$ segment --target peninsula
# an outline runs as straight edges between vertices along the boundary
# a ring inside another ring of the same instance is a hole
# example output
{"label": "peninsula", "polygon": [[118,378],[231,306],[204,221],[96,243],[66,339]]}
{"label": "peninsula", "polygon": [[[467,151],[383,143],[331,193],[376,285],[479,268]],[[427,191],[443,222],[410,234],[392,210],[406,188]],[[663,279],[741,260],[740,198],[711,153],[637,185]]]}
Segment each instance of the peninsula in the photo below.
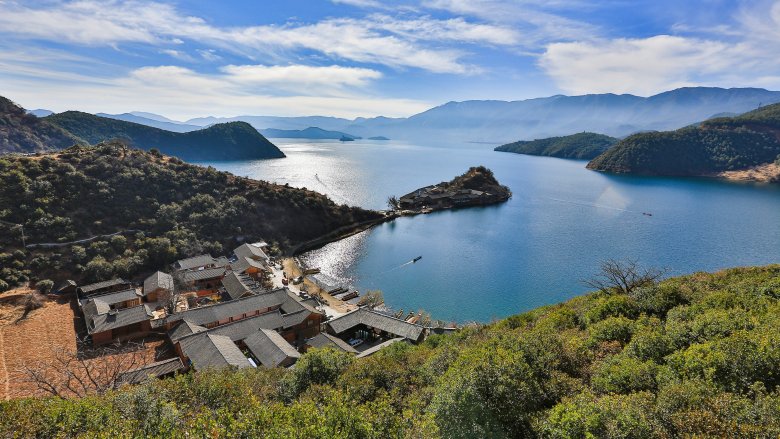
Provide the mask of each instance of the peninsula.
{"label": "peninsula", "polygon": [[387,202],[396,210],[401,210],[402,214],[428,213],[433,211],[458,207],[463,207],[494,204],[507,201],[512,195],[508,187],[499,184],[491,171],[483,166],[472,167],[465,173],[448,182],[444,182],[419,189],[405,195],[397,200],[392,196]]}

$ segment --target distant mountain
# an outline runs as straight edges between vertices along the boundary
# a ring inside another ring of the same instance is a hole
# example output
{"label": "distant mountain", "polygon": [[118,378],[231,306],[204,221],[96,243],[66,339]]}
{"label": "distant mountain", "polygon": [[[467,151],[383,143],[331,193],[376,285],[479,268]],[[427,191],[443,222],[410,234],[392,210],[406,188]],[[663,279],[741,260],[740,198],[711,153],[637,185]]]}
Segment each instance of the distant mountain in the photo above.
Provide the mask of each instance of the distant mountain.
{"label": "distant mountain", "polygon": [[[183,133],[202,129],[203,127],[196,125],[192,125],[171,121],[167,121],[149,118],[132,113],[115,114],[97,113],[97,116],[130,122],[179,133]],[[147,113],[142,113],[161,118],[163,117]]]}
{"label": "distant mountain", "polygon": [[30,114],[34,115],[38,117],[45,117],[50,115],[54,113],[53,111],[45,109],[34,109],[36,110],[32,110],[26,111]]}
{"label": "distant mountain", "polygon": [[9,153],[29,153],[51,151],[65,148],[84,142],[67,131],[44,120],[32,114],[28,114],[25,110],[8,99],[0,96],[0,154]]}
{"label": "distant mountain", "polygon": [[187,123],[174,120],[158,114],[148,112],[136,111],[130,111],[129,114],[147,119],[149,119],[161,122],[167,122],[185,125]]}
{"label": "distant mountain", "polygon": [[330,131],[315,127],[309,127],[302,130],[286,130],[270,128],[268,129],[260,130],[264,136],[272,138],[292,138],[315,139],[340,139],[345,137],[353,139],[359,139],[359,137],[338,131]]}
{"label": "distant mountain", "polygon": [[374,137],[369,137],[368,140],[386,141],[390,140],[389,138],[382,136],[376,136]]}
{"label": "distant mountain", "polygon": [[632,173],[652,175],[711,175],[721,172],[747,169],[756,166],[780,161],[780,104],[773,104],[736,117],[711,119],[695,126],[667,132],[642,133],[627,137],[589,163],[587,168],[595,170],[620,173]]}
{"label": "distant mountain", "polygon": [[508,152],[531,155],[556,157],[560,158],[589,160],[595,158],[617,142],[617,138],[589,132],[560,137],[554,137],[529,141],[520,141],[507,144],[495,148],[495,151]]}
{"label": "distant mountain", "polygon": [[146,150],[155,148],[168,155],[172,155],[188,161],[211,160],[240,160],[284,157],[283,153],[256,130],[248,124],[241,122],[218,124],[201,130],[184,133],[177,133],[126,121],[118,120],[75,111],[70,111],[52,115],[42,119],[68,131],[92,144],[113,139],[123,139],[132,145]]}
{"label": "distant mountain", "polygon": [[732,89],[693,87],[674,90],[646,98],[632,95],[596,94],[577,96],[556,96],[518,101],[479,101],[451,102],[407,118],[359,118],[352,120],[318,116],[302,117],[239,116],[231,118],[202,118],[190,120],[186,123],[205,126],[212,123],[239,120],[247,122],[258,128],[299,129],[314,126],[327,130],[347,132],[357,136],[368,137],[380,133],[393,139],[414,140],[451,144],[472,141],[500,144],[520,140],[531,140],[586,131],[602,133],[614,137],[622,137],[641,131],[653,131],[677,129],[709,118],[713,114],[726,112],[740,114],[756,108],[760,105],[780,102],[780,92],[754,88],[738,88]]}

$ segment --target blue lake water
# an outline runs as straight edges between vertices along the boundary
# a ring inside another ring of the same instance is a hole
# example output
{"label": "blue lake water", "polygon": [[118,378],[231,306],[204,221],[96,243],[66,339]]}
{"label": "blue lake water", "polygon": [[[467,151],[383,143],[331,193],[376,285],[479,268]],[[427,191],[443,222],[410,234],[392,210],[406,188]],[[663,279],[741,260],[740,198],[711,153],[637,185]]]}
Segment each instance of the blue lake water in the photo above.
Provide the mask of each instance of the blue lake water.
{"label": "blue lake water", "polygon": [[[471,166],[484,165],[492,169],[500,182],[510,187],[514,196],[509,202],[496,206],[448,211],[400,219],[303,255],[308,263],[363,290],[382,289],[387,304],[396,309],[429,311],[434,318],[458,321],[487,321],[568,299],[587,290],[580,282],[597,271],[600,260],[634,258],[644,265],[669,269],[670,275],[737,266],[780,262],[780,185],[737,184],[711,180],[607,175],[585,170],[585,162],[493,152],[492,145],[427,146],[396,142],[360,141],[345,143],[334,141],[275,141],[288,156],[285,160],[207,163],[239,175],[312,189],[329,195],[336,202],[383,210],[389,195],[399,196],[426,185],[452,179]],[[417,256],[424,257],[416,263],[403,265]]]}

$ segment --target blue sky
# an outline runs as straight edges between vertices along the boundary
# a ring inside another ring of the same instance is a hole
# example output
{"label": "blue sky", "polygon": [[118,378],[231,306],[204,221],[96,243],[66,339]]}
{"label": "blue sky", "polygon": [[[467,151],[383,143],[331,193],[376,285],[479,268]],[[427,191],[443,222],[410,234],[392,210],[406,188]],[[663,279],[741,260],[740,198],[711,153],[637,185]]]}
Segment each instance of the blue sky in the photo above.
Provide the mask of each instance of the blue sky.
{"label": "blue sky", "polygon": [[780,90],[780,0],[727,1],[609,0],[414,0],[389,2],[376,0],[298,0],[276,1],[53,0],[31,1],[0,0],[0,93],[26,107],[115,113],[137,110],[154,112],[179,119],[201,116],[264,115],[407,116],[451,100],[488,99],[515,100],[559,94],[628,93],[646,96],[682,86],[761,87]]}

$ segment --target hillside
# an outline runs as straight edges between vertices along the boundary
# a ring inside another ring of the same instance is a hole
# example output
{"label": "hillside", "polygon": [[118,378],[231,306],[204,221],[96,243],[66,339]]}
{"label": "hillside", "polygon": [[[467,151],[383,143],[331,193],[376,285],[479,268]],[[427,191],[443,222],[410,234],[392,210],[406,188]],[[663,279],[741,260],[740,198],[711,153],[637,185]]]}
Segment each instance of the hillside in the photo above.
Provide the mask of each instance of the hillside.
{"label": "hillside", "polygon": [[281,151],[247,123],[237,122],[219,124],[196,131],[181,133],[172,132],[136,123],[102,117],[82,112],[70,111],[49,116],[43,119],[60,127],[92,144],[114,139],[121,139],[136,147],[148,150],[154,148],[165,154],[189,161],[224,160],[242,160],[285,157]]}
{"label": "hillside", "polygon": [[363,360],[328,348],[306,353],[291,370],[250,368],[241,371],[201,372],[161,381],[154,381],[85,399],[43,398],[0,402],[0,437],[128,437],[301,437],[379,438],[398,437],[445,438],[551,438],[778,437],[780,426],[780,265],[734,269],[713,274],[699,273],[623,291],[608,289],[482,326],[475,325],[446,336],[433,336],[417,347],[399,343]]}
{"label": "hillside", "polygon": [[[109,143],[91,147],[76,147],[38,157],[2,157],[0,163],[0,281],[12,286],[23,282],[32,274],[57,280],[65,278],[99,280],[116,275],[131,278],[150,270],[157,270],[179,258],[210,252],[221,254],[243,240],[266,240],[283,252],[301,243],[361,222],[382,217],[378,213],[336,204],[326,197],[316,192],[237,177],[214,169],[187,164],[178,159]],[[57,243],[128,230],[139,231],[78,245],[51,250],[21,251],[20,228],[1,224],[23,224],[27,243]]]}
{"label": "hillside", "polygon": [[734,117],[710,119],[696,126],[668,132],[641,133],[626,138],[588,164],[589,169],[609,172],[684,176],[714,175],[720,172],[742,170],[776,161],[780,156],[780,104],[774,104]]}
{"label": "hillside", "polygon": [[588,160],[595,158],[617,142],[619,140],[609,136],[588,132],[584,132],[567,136],[533,140],[534,141],[519,141],[503,145],[495,148],[495,151],[562,158]]}
{"label": "hillside", "polygon": [[49,151],[66,148],[84,142],[61,128],[31,114],[27,114],[25,110],[4,97],[0,97],[0,154],[9,153],[29,153]]}
{"label": "hillside", "polygon": [[284,130],[272,128],[261,130],[261,133],[267,137],[274,138],[289,138],[312,139],[333,139],[338,140],[344,138],[358,139],[361,138],[339,131],[330,131],[315,127],[309,127],[302,130]]}

